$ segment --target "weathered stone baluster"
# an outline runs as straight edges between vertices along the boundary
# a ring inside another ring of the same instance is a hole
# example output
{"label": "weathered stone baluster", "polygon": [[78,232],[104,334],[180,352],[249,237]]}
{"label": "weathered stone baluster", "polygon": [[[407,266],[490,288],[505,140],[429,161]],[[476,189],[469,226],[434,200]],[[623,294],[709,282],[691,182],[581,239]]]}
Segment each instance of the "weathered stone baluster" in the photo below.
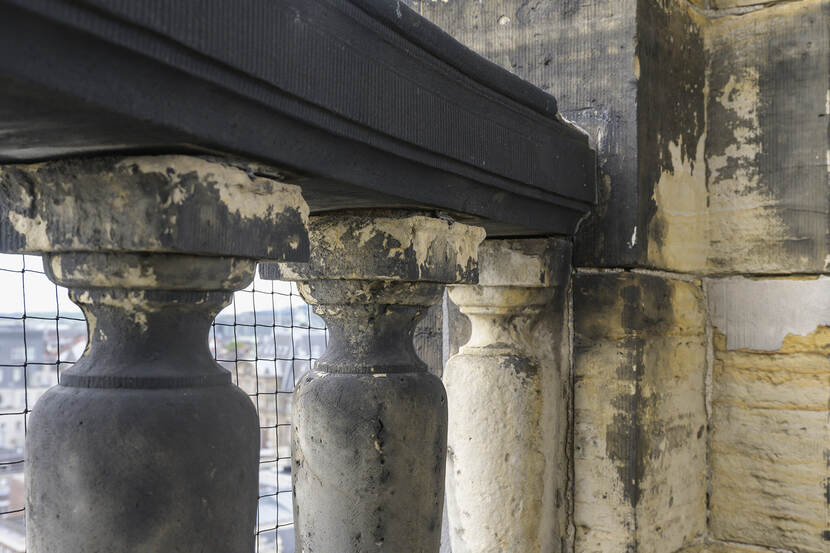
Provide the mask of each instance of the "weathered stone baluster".
{"label": "weathered stone baluster", "polygon": [[331,336],[328,349],[313,371],[302,378],[295,393],[293,412],[293,471],[295,498],[295,530],[297,551],[320,553],[365,553],[377,550],[398,553],[437,553],[440,540],[446,453],[446,397],[442,384],[416,356],[412,342],[415,323],[430,305],[440,302],[445,283],[475,282],[477,247],[485,235],[481,229],[409,212],[361,212],[311,217],[311,265],[272,264],[264,267],[263,276],[301,281],[300,292],[328,324]]}
{"label": "weathered stone baluster", "polygon": [[29,419],[26,456],[26,493],[27,541],[29,553],[149,553],[188,551],[207,553],[253,552],[257,497],[259,434],[256,412],[250,399],[231,382],[230,374],[214,362],[208,348],[208,331],[214,315],[253,278],[256,258],[303,261],[308,255],[307,210],[297,187],[255,177],[222,163],[181,156],[62,160],[39,165],[4,167],[0,173],[0,251],[44,253],[44,265],[51,280],[70,289],[71,298],[82,307],[88,320],[89,342],[84,355],[36,405]]}
{"label": "weathered stone baluster", "polygon": [[567,433],[569,412],[567,309],[566,293],[570,271],[570,248],[568,242],[544,239],[488,240],[479,248],[480,285],[450,286],[449,297],[471,321],[471,339],[447,363],[444,374],[449,406],[447,486],[451,545],[453,553],[509,552],[550,553],[562,551],[566,537],[568,489]]}

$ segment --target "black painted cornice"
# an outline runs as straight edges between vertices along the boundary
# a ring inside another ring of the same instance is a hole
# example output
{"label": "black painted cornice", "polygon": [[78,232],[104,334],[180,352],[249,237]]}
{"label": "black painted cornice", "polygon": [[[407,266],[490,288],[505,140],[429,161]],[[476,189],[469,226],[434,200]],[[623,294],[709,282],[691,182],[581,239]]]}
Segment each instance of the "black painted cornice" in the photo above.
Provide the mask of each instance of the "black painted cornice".
{"label": "black painted cornice", "polygon": [[569,234],[595,201],[595,156],[584,136],[559,119],[554,98],[480,57],[396,0],[0,0],[0,160],[15,162],[114,150],[216,152],[277,167],[304,187],[304,194],[313,211],[382,206],[427,206],[449,211],[464,220],[483,221],[491,235]]}

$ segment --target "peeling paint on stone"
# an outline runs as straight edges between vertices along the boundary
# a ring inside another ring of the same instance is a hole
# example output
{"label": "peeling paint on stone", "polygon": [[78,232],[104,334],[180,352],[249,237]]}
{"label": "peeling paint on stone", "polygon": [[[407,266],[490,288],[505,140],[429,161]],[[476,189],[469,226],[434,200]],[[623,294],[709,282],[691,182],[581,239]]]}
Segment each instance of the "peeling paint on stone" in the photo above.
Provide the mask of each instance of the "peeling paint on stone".
{"label": "peeling paint on stone", "polygon": [[830,526],[830,501],[827,494],[830,472],[830,277],[811,278],[728,278],[707,280],[708,298],[714,331],[710,457],[711,482],[710,527],[712,538],[802,553],[826,553],[828,544],[824,537]]}
{"label": "peeling paint on stone", "polygon": [[830,277],[822,276],[812,280],[764,279],[750,279],[742,277],[711,279],[707,282],[709,309],[712,325],[726,336],[725,347],[729,350],[748,350],[771,351],[779,350],[787,337],[793,335],[807,335],[819,326],[830,325]]}
{"label": "peeling paint on stone", "polygon": [[[40,214],[28,216],[8,208],[7,215],[12,228],[12,233],[16,238],[15,242],[39,245],[47,245],[49,241],[46,230],[46,223]],[[34,198],[25,187],[21,187],[16,191],[20,196],[16,198],[10,194],[8,196],[9,203],[16,201],[23,207],[31,211],[34,204]],[[6,192],[5,186],[3,192]]]}
{"label": "peeling paint on stone", "polygon": [[71,159],[32,165],[10,165],[0,168],[0,251],[37,253],[42,252],[103,251],[162,252],[303,261],[308,257],[307,221],[309,209],[302,199],[298,187],[271,180],[251,177],[245,172],[220,162],[185,156],[144,156],[146,157]]}
{"label": "peeling paint on stone", "polygon": [[753,12],[713,19],[705,31],[710,93],[707,105],[708,128],[706,150],[708,169],[710,253],[707,269],[711,272],[814,273],[824,271],[830,224],[830,201],[826,192],[829,164],[826,153],[830,146],[830,120],[823,115],[830,71],[830,28],[827,24],[830,4],[827,0],[781,2]]}
{"label": "peeling paint on stone", "polygon": [[562,285],[563,272],[558,268],[568,263],[569,248],[565,248],[560,241],[545,239],[518,239],[514,240],[498,239],[485,241],[478,250],[479,266],[479,285],[488,287],[503,286],[536,288]]}
{"label": "peeling paint on stone", "polygon": [[704,156],[705,135],[706,81],[702,21],[686,2],[669,1],[665,2],[639,1],[638,6],[637,54],[641,68],[641,77],[637,84],[638,115],[637,140],[638,189],[635,193],[643,204],[639,208],[641,236],[641,264],[655,268],[682,271],[699,268],[706,257],[705,216],[701,216],[706,207],[706,176]]}
{"label": "peeling paint on stone", "polygon": [[218,287],[230,289],[242,289],[252,281],[256,264],[254,260],[242,258],[226,257],[191,256],[176,254],[94,253],[63,253],[44,255],[45,268],[51,280],[69,288],[80,287],[140,289],[151,289],[155,288],[191,290],[214,290]]}
{"label": "peeling paint on stone", "polygon": [[664,267],[680,271],[695,271],[706,265],[708,253],[706,174],[704,167],[704,152],[705,136],[701,136],[698,141],[695,158],[686,160],[682,144],[670,143],[669,150],[671,157],[670,167],[664,170],[654,187],[653,200],[656,206],[655,219],[660,222],[649,229],[660,228],[660,236],[651,236],[648,243],[648,255],[650,262],[659,267]]}
{"label": "peeling paint on stone", "polygon": [[713,95],[712,101],[718,108],[712,107],[714,121],[728,119],[731,135],[721,151],[712,146],[707,161],[710,178],[709,209],[712,256],[716,266],[725,266],[732,257],[752,257],[753,242],[746,240],[747,236],[778,240],[785,238],[787,228],[774,209],[776,199],[761,186],[757,161],[762,152],[758,114],[759,100],[759,74],[754,68],[745,68],[741,74],[730,75],[727,83]]}
{"label": "peeling paint on stone", "polygon": [[[213,186],[219,195],[219,201],[226,206],[228,210],[243,219],[266,217],[274,223],[284,206],[295,206],[300,212],[301,219],[308,220],[308,207],[301,196],[299,187],[270,179],[253,177],[235,167],[218,162],[192,156],[144,156],[123,159],[116,164],[117,169],[164,175],[174,182],[181,182],[192,174],[201,182]],[[186,188],[177,187],[170,193],[170,202],[180,206],[187,198]]]}
{"label": "peeling paint on stone", "polygon": [[324,275],[333,279],[360,279],[443,282],[447,283],[474,282],[478,279],[477,249],[486,234],[482,228],[449,221],[445,219],[406,211],[373,211],[369,210],[335,214],[322,214],[311,217],[310,230],[314,246],[309,264],[264,264],[261,270],[264,278],[280,278],[286,280],[306,280],[309,276]]}

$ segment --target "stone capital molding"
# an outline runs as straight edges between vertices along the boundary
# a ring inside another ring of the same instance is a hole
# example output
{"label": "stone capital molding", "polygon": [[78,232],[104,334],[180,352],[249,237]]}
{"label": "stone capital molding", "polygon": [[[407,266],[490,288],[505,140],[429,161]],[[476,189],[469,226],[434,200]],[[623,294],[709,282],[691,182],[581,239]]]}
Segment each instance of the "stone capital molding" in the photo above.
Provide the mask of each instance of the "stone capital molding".
{"label": "stone capital molding", "polygon": [[318,279],[366,280],[453,283],[475,283],[478,278],[477,258],[479,245],[486,235],[482,228],[454,222],[450,219],[431,216],[425,213],[400,210],[366,210],[313,216],[310,223],[311,238],[314,245],[309,264],[278,263],[264,265],[261,270],[262,277],[298,281]]}
{"label": "stone capital molding", "polygon": [[111,157],[60,160],[30,165],[10,165],[0,168],[0,251],[27,253],[54,252],[112,252],[177,253],[211,256],[227,256],[285,261],[304,261],[308,259],[308,208],[301,196],[299,187],[273,180],[256,177],[220,161],[188,156],[165,155],[161,156]]}

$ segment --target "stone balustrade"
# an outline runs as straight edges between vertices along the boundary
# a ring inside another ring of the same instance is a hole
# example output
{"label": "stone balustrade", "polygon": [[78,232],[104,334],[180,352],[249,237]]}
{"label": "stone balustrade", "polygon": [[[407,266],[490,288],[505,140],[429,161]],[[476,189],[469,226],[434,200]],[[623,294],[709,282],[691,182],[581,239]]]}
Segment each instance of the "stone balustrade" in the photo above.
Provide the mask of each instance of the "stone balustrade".
{"label": "stone balustrade", "polygon": [[[31,553],[153,553],[186,549],[207,553],[250,552],[254,548],[259,442],[257,415],[251,402],[212,359],[205,339],[212,320],[236,291],[251,283],[258,260],[264,278],[297,281],[300,292],[329,326],[328,351],[298,385],[293,403],[292,440],[296,550],[307,553],[382,552],[437,553],[440,547],[448,434],[450,450],[448,482],[453,551],[560,551],[568,489],[565,433],[569,398],[561,346],[570,255],[568,243],[547,239],[486,241],[483,229],[413,209],[338,211],[311,217],[298,187],[254,176],[226,162],[190,156],[95,157],[0,169],[0,251],[42,254],[48,278],[67,289],[88,318],[89,344],[84,355],[37,404],[29,420],[26,466],[28,548]],[[415,325],[430,306],[440,302],[447,284],[452,298],[472,321],[472,338],[448,364],[443,385],[416,355],[412,342]]]}

